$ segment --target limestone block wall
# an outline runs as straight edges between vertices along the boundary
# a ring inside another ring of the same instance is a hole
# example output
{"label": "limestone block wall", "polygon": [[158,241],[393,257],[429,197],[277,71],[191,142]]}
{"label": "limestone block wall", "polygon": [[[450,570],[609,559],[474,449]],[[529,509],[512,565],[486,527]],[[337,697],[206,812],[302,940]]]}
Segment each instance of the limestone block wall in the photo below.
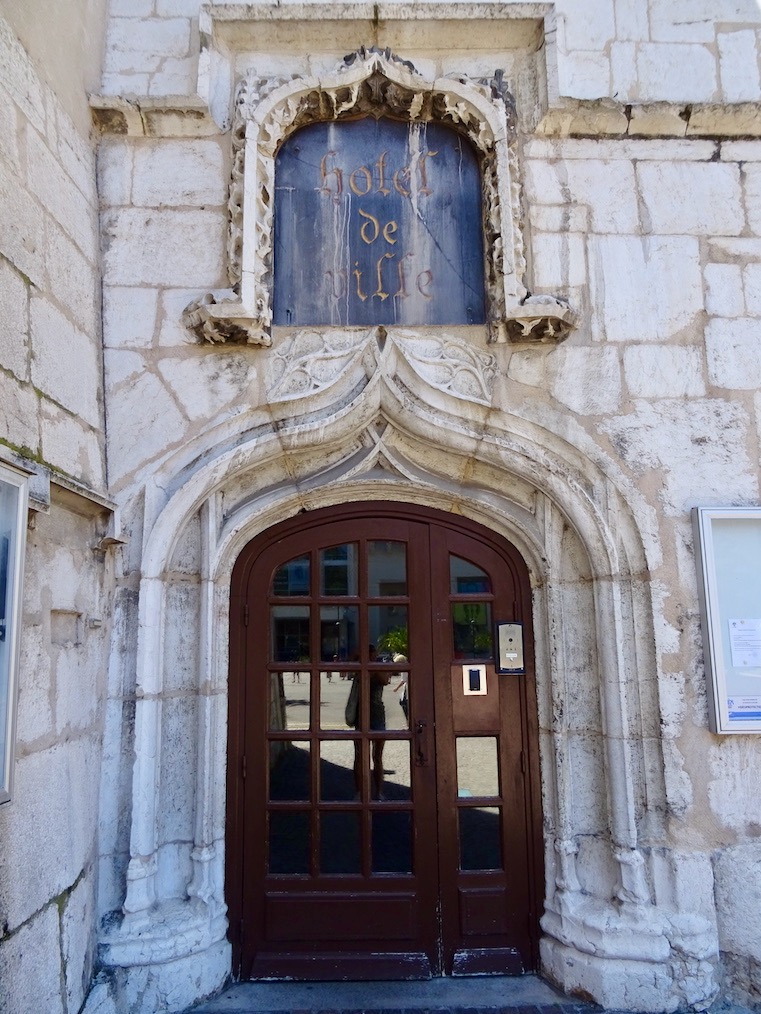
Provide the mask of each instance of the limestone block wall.
{"label": "limestone block wall", "polygon": [[[759,50],[761,43],[757,5],[751,0],[591,0],[582,7],[570,0],[561,0],[553,5],[557,16],[557,75],[559,95],[575,99],[613,98],[620,102],[736,103],[757,100],[760,85]],[[103,93],[115,95],[156,96],[194,94],[198,80],[198,59],[205,25],[199,23],[200,0],[111,0],[103,81]],[[389,45],[383,34],[385,8],[394,9],[393,1],[378,8],[379,38],[365,39],[366,44]],[[508,0],[542,18],[548,5]],[[373,20],[373,5],[356,4],[355,17]],[[444,4],[457,17],[467,17],[468,2]],[[211,0],[209,7],[223,7],[223,0]],[[284,65],[282,52],[278,60],[280,73]],[[250,6],[266,7],[262,0]],[[317,6],[312,0],[301,7]]]}
{"label": "limestone block wall", "polygon": [[[719,987],[746,1003],[757,1000],[761,986],[757,915],[760,817],[754,780],[761,758],[758,737],[717,737],[708,732],[690,507],[759,503],[761,279],[761,141],[722,135],[728,104],[759,103],[759,14],[756,3],[597,2],[580,17],[577,5],[556,4],[557,92],[568,99],[612,99],[623,125],[612,130],[599,103],[582,131],[556,121],[518,141],[518,182],[522,185],[529,291],[566,297],[578,313],[578,326],[561,345],[491,346],[496,372],[488,422],[474,404],[462,402],[457,423],[437,401],[411,407],[403,425],[434,447],[424,464],[438,467],[441,496],[461,460],[440,447],[441,433],[460,424],[499,447],[489,465],[501,477],[517,466],[515,444],[527,431],[542,432],[546,452],[579,464],[579,484],[615,532],[631,523],[641,540],[644,562],[631,579],[635,589],[621,606],[627,635],[620,693],[638,731],[630,785],[643,885],[627,880],[605,783],[610,745],[604,686],[617,645],[595,632],[589,617],[602,609],[592,583],[593,568],[576,533],[557,535],[557,587],[548,598],[571,632],[562,646],[563,707],[541,713],[547,768],[559,738],[574,774],[566,828],[553,827],[547,850],[548,900],[568,889],[573,864],[577,899],[603,921],[622,899],[655,910],[652,936],[667,935],[666,957],[653,955],[635,1000],[622,994],[614,961],[607,978],[580,958],[562,985],[589,990],[609,1005],[662,1010],[707,1002]],[[130,542],[120,554],[104,782],[114,789],[102,807],[100,917],[121,911],[132,839],[134,896],[165,903],[209,897],[201,871],[221,862],[222,814],[209,808],[203,785],[224,769],[223,719],[202,720],[224,697],[224,657],[188,635],[197,625],[225,641],[224,568],[216,590],[209,590],[214,541],[238,513],[246,518],[246,499],[290,485],[311,505],[330,501],[315,479],[360,449],[362,420],[321,444],[299,414],[328,418],[330,398],[316,383],[309,398],[277,401],[276,369],[285,368],[292,334],[275,328],[272,349],[202,344],[179,322],[183,308],[208,290],[227,290],[227,188],[232,166],[229,119],[157,126],[142,99],[131,103],[124,123],[100,143],[99,177],[104,253],[104,342],[109,431],[109,473]],[[114,0],[103,91],[123,96],[195,95],[200,37],[197,2]],[[302,47],[318,30],[289,23],[277,49],[240,43],[237,53],[214,52],[216,82],[228,81],[219,106],[229,114],[235,78],[253,69],[264,77],[328,71],[368,38],[322,44],[317,56]],[[537,59],[461,48],[454,38],[446,55],[415,47],[414,31],[399,54],[427,73],[491,73],[500,64],[512,69],[521,123],[535,122],[520,106],[542,102]],[[159,798],[135,819],[132,807],[132,708],[147,686],[157,698],[143,742],[158,749]],[[138,596],[143,569],[156,564],[161,532],[176,540],[161,571],[163,635],[153,640],[160,593],[143,587],[142,624],[161,661],[138,658]],[[663,118],[641,131],[627,130],[627,103],[662,103]],[[676,104],[713,103],[700,136],[687,138]],[[383,454],[415,458],[408,430],[389,439]],[[475,452],[456,477],[475,486],[487,469]],[[188,518],[173,529],[161,514],[179,499]],[[241,464],[250,446],[265,446],[255,467]],[[304,343],[324,354],[331,338],[310,335]],[[562,790],[546,773],[545,803]],[[486,335],[472,332],[466,340],[485,353]],[[399,481],[395,495],[423,495]],[[155,843],[157,871],[143,858]]]}
{"label": "limestone block wall", "polygon": [[[702,893],[704,910],[714,906],[728,987],[747,1002],[756,997],[759,986],[756,916],[746,901],[761,857],[756,834],[759,814],[747,780],[761,759],[758,737],[714,737],[708,730],[689,508],[707,504],[757,504],[759,500],[759,341],[761,325],[755,293],[760,254],[756,179],[761,153],[759,142],[577,140],[531,140],[525,148],[525,181],[537,291],[566,292],[575,305],[586,307],[577,333],[562,346],[544,355],[535,350],[513,353],[507,372],[513,380],[537,393],[548,390],[566,420],[597,429],[599,449],[623,468],[628,481],[643,493],[656,517],[650,560],[650,576],[654,590],[660,720],[668,801],[668,828],[694,877],[676,893]],[[547,419],[548,404],[532,404],[531,415]],[[665,889],[654,864],[652,874],[657,894]]]}
{"label": "limestone block wall", "polygon": [[8,3],[0,22],[0,455],[35,471],[26,553],[14,795],[0,811],[0,1008],[18,1014],[73,1014],[80,1010],[89,987],[95,956],[96,839],[103,721],[102,703],[110,637],[110,565],[106,554],[92,550],[108,532],[112,508],[105,497],[106,473],[100,337],[100,280],[94,155],[84,77],[91,88],[98,77],[104,6],[84,0],[50,14],[50,5]]}

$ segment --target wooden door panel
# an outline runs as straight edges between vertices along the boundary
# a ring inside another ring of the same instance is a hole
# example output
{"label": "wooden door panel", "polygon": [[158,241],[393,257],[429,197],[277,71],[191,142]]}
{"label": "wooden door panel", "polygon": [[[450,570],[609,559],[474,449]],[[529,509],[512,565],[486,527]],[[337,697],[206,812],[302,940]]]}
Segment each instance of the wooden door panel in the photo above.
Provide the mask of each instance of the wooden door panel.
{"label": "wooden door panel", "polygon": [[[231,673],[230,682],[227,891],[235,961],[242,977],[349,978],[412,978],[440,974],[521,973],[536,967],[538,934],[537,889],[541,860],[529,589],[526,568],[513,548],[460,518],[399,504],[359,504],[321,510],[275,527],[249,545],[236,565],[231,592]],[[522,620],[526,623],[526,676],[498,676],[489,645],[495,621]],[[408,658],[399,664],[373,656],[369,633],[394,614],[409,635]],[[327,656],[332,616],[337,625],[354,622],[356,655],[337,662]],[[325,546],[332,560],[343,545],[360,561],[355,585],[326,578]],[[406,544],[406,585],[384,569],[382,547]],[[486,695],[464,695],[462,667],[468,663],[486,666]],[[361,713],[352,726],[344,724],[342,699],[357,682]],[[410,828],[411,863],[397,842],[400,827]],[[275,590],[272,580],[289,560],[302,569],[288,573]],[[271,777],[270,766],[285,756],[290,764]],[[299,769],[297,788],[288,785],[288,771]],[[272,827],[272,848],[282,851],[272,860],[267,836]],[[340,829],[349,820],[355,830],[348,838]],[[277,633],[269,609],[279,607]],[[381,698],[385,709],[383,725],[377,726]],[[406,694],[404,714],[399,706],[402,685]]]}
{"label": "wooden door panel", "polygon": [[282,894],[267,893],[265,897],[266,940],[314,946],[330,941],[375,942],[381,944],[385,940],[414,944],[420,933],[420,916],[418,899],[414,893],[397,893],[391,894],[366,891],[361,896],[346,890],[332,892],[327,898],[324,893]]}

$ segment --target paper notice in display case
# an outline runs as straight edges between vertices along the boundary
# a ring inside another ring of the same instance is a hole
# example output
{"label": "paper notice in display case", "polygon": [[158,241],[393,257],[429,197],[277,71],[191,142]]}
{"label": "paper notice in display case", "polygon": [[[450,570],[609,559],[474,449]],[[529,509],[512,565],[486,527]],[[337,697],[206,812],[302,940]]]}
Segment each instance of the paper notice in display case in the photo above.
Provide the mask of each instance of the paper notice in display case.
{"label": "paper notice in display case", "polygon": [[736,668],[753,667],[761,667],[761,619],[729,619],[729,632],[732,666]]}
{"label": "paper notice in display case", "polygon": [[761,508],[694,508],[693,514],[709,709],[709,721],[712,731],[722,734],[761,733]]}

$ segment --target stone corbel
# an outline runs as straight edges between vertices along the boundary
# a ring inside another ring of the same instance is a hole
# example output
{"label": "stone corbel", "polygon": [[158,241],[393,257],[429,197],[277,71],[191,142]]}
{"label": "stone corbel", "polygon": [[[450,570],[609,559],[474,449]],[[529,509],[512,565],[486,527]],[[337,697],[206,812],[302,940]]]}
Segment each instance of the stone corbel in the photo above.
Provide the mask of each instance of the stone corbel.
{"label": "stone corbel", "polygon": [[522,344],[526,345],[547,344],[560,344],[577,324],[577,315],[571,306],[565,301],[559,298],[547,295],[527,296],[519,305],[508,307],[504,319],[490,322],[490,342],[498,344]]}
{"label": "stone corbel", "polygon": [[181,318],[183,325],[196,335],[199,340],[215,344],[226,343],[271,346],[271,337],[269,331],[270,321],[264,313],[257,316],[250,313],[241,302],[234,298],[227,300],[218,301],[212,293],[208,293],[201,298],[190,303],[184,310]]}

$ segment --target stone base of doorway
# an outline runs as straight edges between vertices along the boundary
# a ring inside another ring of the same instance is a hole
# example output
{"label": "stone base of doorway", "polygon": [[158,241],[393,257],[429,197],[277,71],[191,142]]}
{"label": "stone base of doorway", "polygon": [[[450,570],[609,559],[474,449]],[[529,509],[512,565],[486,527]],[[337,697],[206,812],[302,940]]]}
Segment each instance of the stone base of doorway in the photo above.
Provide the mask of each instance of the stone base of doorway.
{"label": "stone base of doorway", "polygon": [[563,995],[535,975],[519,976],[484,976],[431,979],[424,981],[322,982],[250,982],[231,985],[215,998],[189,1009],[186,1014],[321,1014],[599,1014],[603,1008]]}

